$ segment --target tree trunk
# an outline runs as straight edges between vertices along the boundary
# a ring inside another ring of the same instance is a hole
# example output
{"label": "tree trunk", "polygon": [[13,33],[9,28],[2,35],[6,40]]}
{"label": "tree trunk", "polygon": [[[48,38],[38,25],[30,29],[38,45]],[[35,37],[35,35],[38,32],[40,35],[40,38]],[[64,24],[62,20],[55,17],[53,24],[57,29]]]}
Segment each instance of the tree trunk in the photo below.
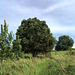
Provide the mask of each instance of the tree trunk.
{"label": "tree trunk", "polygon": [[33,55],[33,57],[36,57],[36,52],[34,52]]}

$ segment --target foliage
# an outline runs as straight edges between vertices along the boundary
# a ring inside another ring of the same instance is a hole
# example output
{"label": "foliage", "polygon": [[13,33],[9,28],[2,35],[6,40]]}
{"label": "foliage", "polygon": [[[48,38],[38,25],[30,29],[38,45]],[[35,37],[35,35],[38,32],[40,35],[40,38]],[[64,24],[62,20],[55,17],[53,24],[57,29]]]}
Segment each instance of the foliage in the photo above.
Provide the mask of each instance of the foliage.
{"label": "foliage", "polygon": [[5,20],[4,21],[4,27],[2,24],[1,27],[0,40],[0,56],[2,60],[5,58],[12,56],[11,55],[11,44],[13,37],[12,32],[8,33],[8,27]]}
{"label": "foliage", "polygon": [[37,58],[45,58],[45,54],[41,53],[40,52],[37,56]]}
{"label": "foliage", "polygon": [[50,30],[47,25],[45,21],[40,21],[40,20],[36,18],[31,18],[33,19],[30,18],[26,20],[22,20],[21,25],[20,27],[19,25],[19,29],[18,27],[16,35],[19,35],[21,40],[22,50],[23,51],[26,53],[32,53],[33,55],[34,56],[41,52],[43,52],[43,53],[47,51],[45,50],[49,50],[49,41],[51,41],[50,38],[52,35],[50,35]]}
{"label": "foliage", "polygon": [[25,58],[27,58],[31,59],[32,58],[32,54],[25,54]]}
{"label": "foliage", "polygon": [[24,53],[21,53],[22,46],[20,45],[21,39],[19,39],[19,35],[17,35],[16,38],[17,39],[13,41],[13,47],[12,52],[16,54],[14,55],[17,55],[19,57],[23,57],[22,54]]}
{"label": "foliage", "polygon": [[53,47],[54,48],[57,41],[56,38],[53,37],[52,33],[50,33],[50,38],[49,43],[50,47],[49,47],[51,52],[52,49],[53,51]]}
{"label": "foliage", "polygon": [[14,75],[75,75],[75,62],[74,64],[75,60],[75,56],[71,56],[65,55],[60,54],[60,51],[58,51],[59,53],[58,52],[59,55],[52,56],[54,57],[52,59],[46,58],[39,59],[41,58],[24,59],[15,60],[11,61],[12,60],[8,59],[4,61],[2,62],[4,63],[0,63],[0,74],[3,75],[1,74],[5,75],[3,74]]}
{"label": "foliage", "polygon": [[11,60],[18,60],[19,58],[17,54],[16,56],[16,54],[12,52],[11,54],[11,58],[10,56]]}
{"label": "foliage", "polygon": [[[74,75],[75,73],[75,58],[74,54],[75,56],[75,52],[74,50],[73,52],[71,47],[72,47],[74,42],[73,39],[68,36],[64,35],[59,37],[59,41],[57,41],[56,49],[59,50],[59,49],[62,50],[67,50],[68,48],[68,52],[72,55],[69,55],[71,56],[65,55],[67,51],[57,51],[55,56],[54,57],[54,52],[52,52],[52,57],[53,55],[52,59],[47,58],[46,59],[44,54],[43,56],[43,53],[49,51],[48,56],[50,56],[51,51],[54,47],[56,42],[56,40],[53,36],[45,22],[46,21],[41,21],[36,18],[31,19],[31,18],[27,20],[22,20],[21,26],[19,26],[19,30],[18,28],[16,35],[17,33],[16,40],[13,41],[13,45],[12,42],[13,37],[12,32],[8,33],[8,27],[5,20],[4,21],[4,25],[1,25],[0,42],[0,61],[1,59],[0,66],[0,75],[56,75],[54,74],[59,75]],[[32,52],[34,56],[36,53],[37,57],[36,58],[32,58],[32,54],[24,54],[24,52],[28,53]],[[9,59],[20,59],[18,60],[13,60],[13,61]],[[21,59],[23,58],[30,58],[28,59]],[[20,39],[19,37],[20,35]],[[22,52],[21,50],[22,48]],[[22,58],[19,58],[20,57]],[[38,57],[40,58],[37,58]],[[43,59],[40,59],[41,58]],[[4,60],[5,59],[7,60]]]}
{"label": "foliage", "polygon": [[68,49],[68,52],[71,56],[72,52],[72,48],[70,46]]}
{"label": "foliage", "polygon": [[[50,48],[49,46],[50,52],[50,56],[48,57],[52,58],[51,53],[51,52],[55,46],[56,42],[56,40],[52,35],[52,33],[50,33],[50,37],[51,35],[49,42],[49,44]],[[46,52],[46,54],[47,54],[47,53]]]}
{"label": "foliage", "polygon": [[57,40],[56,49],[57,51],[61,51],[64,50],[62,51],[68,50],[69,47],[72,47],[74,42],[73,39],[68,36],[64,35],[62,36],[60,36],[58,42]]}

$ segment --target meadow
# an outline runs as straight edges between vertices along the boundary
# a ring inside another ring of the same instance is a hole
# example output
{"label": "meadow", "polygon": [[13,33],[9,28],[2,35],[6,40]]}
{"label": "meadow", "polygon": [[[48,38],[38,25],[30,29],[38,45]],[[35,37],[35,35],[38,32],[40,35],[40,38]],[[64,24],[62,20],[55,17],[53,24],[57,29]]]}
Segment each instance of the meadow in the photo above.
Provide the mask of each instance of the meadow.
{"label": "meadow", "polygon": [[48,53],[46,58],[45,55],[38,55],[37,57],[29,58],[31,59],[27,58],[26,59],[24,58],[19,58],[19,60],[12,60],[8,59],[3,61],[2,64],[0,61],[0,75],[75,75],[75,52],[73,49],[72,53],[73,52],[70,56],[68,53],[68,51],[62,51],[52,52],[52,59],[49,58],[50,54],[51,53]]}

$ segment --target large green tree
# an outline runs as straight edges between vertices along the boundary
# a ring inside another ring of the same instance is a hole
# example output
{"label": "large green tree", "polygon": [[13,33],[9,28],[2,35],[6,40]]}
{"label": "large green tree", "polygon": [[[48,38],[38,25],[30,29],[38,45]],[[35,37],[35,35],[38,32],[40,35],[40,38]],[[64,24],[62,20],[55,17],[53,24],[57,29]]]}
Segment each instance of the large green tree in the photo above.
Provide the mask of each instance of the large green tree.
{"label": "large green tree", "polygon": [[2,59],[8,57],[10,57],[11,45],[11,44],[13,37],[12,32],[8,33],[8,24],[7,26],[5,19],[4,21],[4,25],[1,25],[1,29],[0,38],[0,56]]}
{"label": "large green tree", "polygon": [[68,48],[73,46],[74,42],[73,39],[66,35],[62,35],[64,36],[60,36],[58,42],[57,40],[56,49],[57,51],[61,51],[64,50],[62,51],[68,50]]}
{"label": "large green tree", "polygon": [[47,25],[45,21],[40,21],[39,19],[35,18],[30,18],[26,20],[25,19],[23,20],[22,21],[20,26],[18,27],[16,35],[19,35],[21,40],[22,50],[23,51],[26,53],[30,53],[29,52],[33,54],[34,57],[36,55],[40,52],[44,52],[43,53],[47,51],[48,49],[49,51],[49,46],[52,44],[49,44],[50,39],[51,35],[50,34],[50,30]]}

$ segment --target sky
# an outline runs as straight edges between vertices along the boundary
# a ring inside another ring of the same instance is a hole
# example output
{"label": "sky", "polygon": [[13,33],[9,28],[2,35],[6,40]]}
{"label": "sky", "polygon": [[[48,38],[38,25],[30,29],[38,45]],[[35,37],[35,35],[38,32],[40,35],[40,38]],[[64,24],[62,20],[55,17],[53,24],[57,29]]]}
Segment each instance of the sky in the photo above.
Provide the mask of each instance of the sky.
{"label": "sky", "polygon": [[[53,35],[57,40],[58,38],[59,37],[63,35],[67,35],[71,37],[74,41],[75,42],[75,4],[75,0],[0,0],[0,25],[4,23],[4,20],[6,20],[6,21],[9,26],[9,31],[13,31],[13,34],[15,34],[17,30],[18,26],[20,26],[22,20],[25,19],[37,17],[38,19],[46,21],[46,23],[50,29],[51,33],[53,33]],[[75,44],[74,42],[74,46],[73,46],[75,49]]]}

